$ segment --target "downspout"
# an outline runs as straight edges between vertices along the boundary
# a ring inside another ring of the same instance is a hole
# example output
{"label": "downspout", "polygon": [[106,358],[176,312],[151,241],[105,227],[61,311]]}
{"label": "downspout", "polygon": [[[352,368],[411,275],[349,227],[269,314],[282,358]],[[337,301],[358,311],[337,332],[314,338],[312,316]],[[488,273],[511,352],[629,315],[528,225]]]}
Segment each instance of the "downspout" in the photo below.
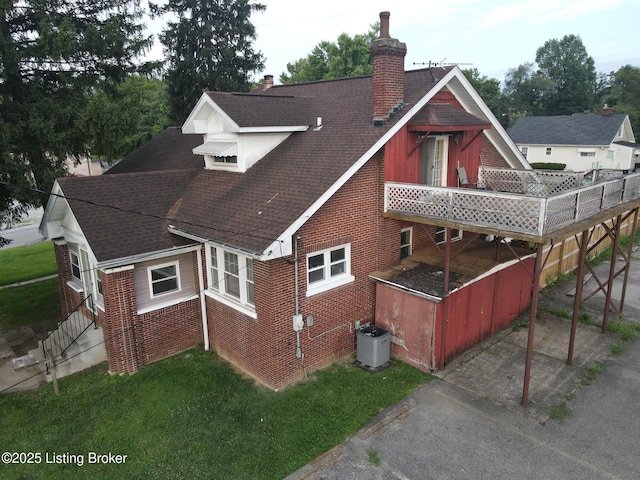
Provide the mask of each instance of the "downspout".
{"label": "downspout", "polygon": [[[294,247],[295,251],[294,262],[295,267],[294,271],[295,293],[295,316],[297,319],[300,314],[299,297],[299,274],[298,270],[299,264],[298,248],[298,244],[299,236],[295,234],[294,239]],[[304,358],[301,352],[300,343],[300,329],[296,329],[296,341],[297,339],[296,356],[298,358]]]}
{"label": "downspout", "polygon": [[197,251],[198,274],[199,284],[199,292],[201,308],[202,320],[204,343],[204,348],[207,352],[210,349],[208,331],[208,322],[206,308],[206,302],[204,293],[205,289],[204,278],[202,266],[202,250],[200,247]]}

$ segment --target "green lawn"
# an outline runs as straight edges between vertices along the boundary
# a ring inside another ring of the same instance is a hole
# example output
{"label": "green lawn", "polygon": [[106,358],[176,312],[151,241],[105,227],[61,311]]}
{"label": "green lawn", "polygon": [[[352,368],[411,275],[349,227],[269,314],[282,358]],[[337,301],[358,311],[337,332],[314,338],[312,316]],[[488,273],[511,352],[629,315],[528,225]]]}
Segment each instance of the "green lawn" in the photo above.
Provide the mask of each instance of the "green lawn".
{"label": "green lawn", "polygon": [[[400,400],[431,377],[397,360],[390,368],[374,375],[348,364],[339,364],[313,375],[306,381],[279,393],[268,390],[237,374],[212,352],[193,350],[145,367],[135,375],[109,376],[104,365],[60,380],[60,395],[56,397],[50,385],[35,391],[0,396],[0,452],[36,452],[41,454],[41,464],[0,466],[2,479],[191,479],[202,478],[225,479],[281,479],[347,438],[365,424],[382,409]],[[127,455],[125,463],[105,465],[87,464],[90,453]],[[45,463],[54,454],[82,455],[85,465]]]}
{"label": "green lawn", "polygon": [[9,287],[0,289],[0,333],[20,326],[43,327],[54,325],[62,319],[57,277],[48,280],[17,287]]}
{"label": "green lawn", "polygon": [[47,241],[24,247],[18,247],[0,250],[0,286],[7,285],[23,281],[46,276],[57,273],[56,261],[54,252],[53,243]]}

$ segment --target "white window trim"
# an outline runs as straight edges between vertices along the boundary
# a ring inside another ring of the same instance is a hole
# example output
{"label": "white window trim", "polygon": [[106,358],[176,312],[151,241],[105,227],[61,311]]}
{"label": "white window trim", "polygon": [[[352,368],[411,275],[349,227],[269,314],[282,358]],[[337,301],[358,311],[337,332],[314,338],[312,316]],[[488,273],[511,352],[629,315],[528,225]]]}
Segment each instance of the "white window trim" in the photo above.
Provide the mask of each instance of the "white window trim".
{"label": "white window trim", "polygon": [[552,156],[552,152],[553,148],[551,147],[545,147],[545,156]]}
{"label": "white window trim", "polygon": [[[70,268],[72,276],[72,278],[78,281],[78,282],[82,282],[82,277],[81,279],[82,272],[82,268],[80,259],[80,255],[78,252],[72,251],[70,249],[69,254]],[[73,270],[74,264],[73,260],[74,256],[76,260],[76,264],[80,276],[78,277],[75,275]]]}
{"label": "white window trim", "polygon": [[[215,245],[206,244],[206,255],[207,281],[208,287],[205,291],[205,295],[241,312],[242,313],[254,319],[257,319],[257,314],[254,305],[247,302],[247,291],[246,286],[247,282],[246,271],[246,262],[249,257],[230,250],[226,250]],[[239,278],[240,286],[240,299],[230,294],[225,291],[225,274],[224,253],[227,252],[237,255],[238,259]],[[211,273],[212,264],[211,257],[211,247],[216,249],[218,277],[218,289],[213,288],[213,281]],[[255,275],[253,282],[255,287]]]}
{"label": "white window trim", "polygon": [[[309,297],[352,282],[356,279],[351,273],[351,264],[350,243],[341,245],[318,251],[307,254],[306,258],[305,267],[307,287],[306,296]],[[325,280],[309,284],[308,275],[308,262],[309,258],[323,253],[324,257]],[[345,248],[345,260],[346,264],[344,273],[331,277],[330,274],[330,252]]]}
{"label": "white window trim", "polygon": [[[181,292],[181,283],[179,261],[174,261],[166,263],[155,265],[147,267],[147,273],[149,289],[149,293],[151,298],[159,298],[166,295],[175,294]],[[175,266],[176,274],[177,289],[164,292],[158,294],[154,294],[153,290],[152,271],[160,269],[169,266]]]}
{"label": "white window trim", "polygon": [[402,237],[402,233],[406,232],[407,230],[409,233],[409,243],[407,244],[402,244],[401,242],[400,249],[400,253],[402,256],[402,248],[408,246],[409,248],[409,252],[407,256],[410,256],[413,252],[413,227],[407,227],[401,229],[401,239]]}

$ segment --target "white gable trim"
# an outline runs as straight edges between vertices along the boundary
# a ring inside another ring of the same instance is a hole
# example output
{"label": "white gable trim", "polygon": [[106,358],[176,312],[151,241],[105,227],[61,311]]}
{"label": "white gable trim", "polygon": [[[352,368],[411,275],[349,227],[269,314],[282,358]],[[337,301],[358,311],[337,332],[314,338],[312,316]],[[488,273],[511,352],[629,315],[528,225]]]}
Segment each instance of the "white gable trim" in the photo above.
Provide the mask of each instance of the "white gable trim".
{"label": "white gable trim", "polygon": [[468,81],[459,67],[455,66],[452,70],[439,81],[427,94],[405,113],[401,119],[382,137],[371,147],[320,197],[271,244],[263,253],[260,259],[265,260],[288,256],[293,253],[292,239],[294,234],[369,160],[428,103],[431,99],[454,79],[458,79],[464,88],[476,104],[476,108],[480,109],[490,121],[492,126],[503,139],[517,159],[521,159],[523,168],[530,168],[518,148]]}
{"label": "white gable trim", "polygon": [[204,121],[198,118],[202,110],[207,107],[211,109],[220,115],[225,126],[224,131],[227,132],[239,132],[240,128],[238,124],[208,96],[206,92],[201,95],[201,96],[196,105],[182,126],[182,134],[193,134],[197,133],[202,134],[207,134],[208,132],[206,128],[201,128],[200,123]]}

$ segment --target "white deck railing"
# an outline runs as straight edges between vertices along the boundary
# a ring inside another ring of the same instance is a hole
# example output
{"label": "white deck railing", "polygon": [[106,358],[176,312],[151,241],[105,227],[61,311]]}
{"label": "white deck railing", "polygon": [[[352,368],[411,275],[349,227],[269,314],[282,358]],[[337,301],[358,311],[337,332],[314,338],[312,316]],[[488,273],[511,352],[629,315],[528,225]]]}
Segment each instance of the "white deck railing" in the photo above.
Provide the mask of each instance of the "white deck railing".
{"label": "white deck railing", "polygon": [[[486,227],[502,231],[541,236],[589,217],[621,203],[640,198],[640,173],[623,176],[609,175],[605,178],[615,178],[580,187],[575,186],[577,182],[584,183],[584,174],[575,175],[571,172],[567,175],[537,175],[526,170],[518,187],[515,180],[503,176],[501,188],[513,191],[517,189],[536,190],[538,194],[506,193],[502,191],[428,186],[413,184],[386,182],[384,212],[438,219],[463,225]],[[541,196],[543,191],[552,193]],[[491,187],[498,188],[497,181]]]}

